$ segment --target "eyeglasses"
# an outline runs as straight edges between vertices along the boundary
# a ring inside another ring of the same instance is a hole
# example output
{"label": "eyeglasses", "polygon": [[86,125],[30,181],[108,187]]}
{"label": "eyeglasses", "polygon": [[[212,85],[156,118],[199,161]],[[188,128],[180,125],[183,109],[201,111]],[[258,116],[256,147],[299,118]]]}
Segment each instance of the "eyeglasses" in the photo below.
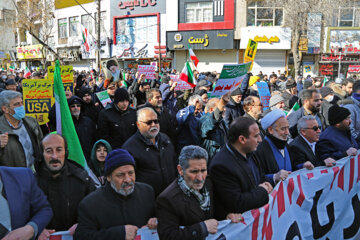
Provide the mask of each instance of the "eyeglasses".
{"label": "eyeglasses", "polygon": [[151,123],[158,124],[159,124],[159,119],[153,119],[155,120],[151,120],[144,122],[146,121],[141,121],[139,122],[145,123],[145,124],[150,126],[151,125],[153,124]]}
{"label": "eyeglasses", "polygon": [[311,128],[303,128],[306,129],[312,129],[313,131],[317,131],[318,129],[322,130],[321,129],[319,126],[315,126]]}

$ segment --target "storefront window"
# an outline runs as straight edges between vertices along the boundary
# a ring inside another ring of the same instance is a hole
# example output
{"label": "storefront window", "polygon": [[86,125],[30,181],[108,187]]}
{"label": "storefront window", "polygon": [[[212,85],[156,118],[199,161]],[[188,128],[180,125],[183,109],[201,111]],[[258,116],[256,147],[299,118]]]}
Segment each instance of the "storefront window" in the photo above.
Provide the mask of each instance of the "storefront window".
{"label": "storefront window", "polygon": [[69,20],[69,35],[70,37],[74,37],[79,36],[79,30],[78,32],[79,24],[78,26],[79,22],[79,18],[77,17],[70,17]]}
{"label": "storefront window", "polygon": [[92,34],[93,32],[93,23],[92,19],[93,20],[90,15],[82,15],[81,18],[81,23],[87,30],[89,34]]}
{"label": "storefront window", "polygon": [[187,23],[206,22],[212,22],[213,20],[213,2],[197,2],[195,3],[187,3],[186,6],[186,21]]}
{"label": "storefront window", "polygon": [[270,7],[266,7],[263,2],[255,2],[248,4],[247,15],[247,25],[250,26],[281,26],[283,22],[283,9],[281,8]]}
{"label": "storefront window", "polygon": [[67,19],[65,18],[61,19],[59,19],[58,22],[58,32],[59,38],[67,38]]}

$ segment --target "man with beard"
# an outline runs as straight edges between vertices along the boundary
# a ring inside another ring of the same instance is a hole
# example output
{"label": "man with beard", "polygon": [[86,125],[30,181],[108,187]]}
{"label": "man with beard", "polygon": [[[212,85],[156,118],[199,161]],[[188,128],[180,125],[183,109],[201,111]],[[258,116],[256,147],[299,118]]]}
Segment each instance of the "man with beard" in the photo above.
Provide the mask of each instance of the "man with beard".
{"label": "man with beard", "polygon": [[173,144],[175,144],[177,139],[176,138],[176,131],[177,123],[176,119],[171,116],[170,112],[167,108],[163,106],[163,103],[161,93],[158,89],[152,88],[146,93],[147,103],[144,105],[139,107],[138,109],[142,108],[143,107],[149,107],[153,108],[156,112],[158,116],[160,127],[160,131],[168,136],[171,140]]}
{"label": "man with beard", "polygon": [[105,140],[110,143],[113,149],[120,148],[123,143],[136,132],[136,111],[129,107],[129,94],[126,89],[120,88],[115,91],[114,101],[107,107],[100,112],[98,120],[98,137]]}
{"label": "man with beard", "polygon": [[122,240],[135,239],[137,234],[137,230],[145,225],[151,229],[156,229],[157,225],[157,219],[153,218],[155,210],[155,196],[152,187],[145,183],[135,182],[135,161],[128,151],[121,149],[115,149],[108,154],[105,161],[105,166],[104,170],[107,181],[106,185],[100,188],[85,198],[79,205],[79,224],[75,233],[74,239],[83,240]]}
{"label": "man with beard", "polygon": [[[289,135],[289,125],[285,114],[282,110],[276,109],[265,115],[261,122],[262,127],[266,131],[266,135],[263,142],[259,145],[255,153],[256,158],[259,162],[262,169],[266,175],[268,181],[275,185],[281,180],[285,180],[293,169],[292,168],[289,150],[287,143]],[[311,170],[314,167],[311,163],[303,166]]]}
{"label": "man with beard", "polygon": [[349,110],[345,108],[335,105],[329,108],[329,121],[330,125],[320,136],[319,142],[316,145],[316,155],[319,161],[321,162],[330,157],[336,160],[340,159],[347,156],[356,156],[359,146],[358,144],[351,134],[350,129],[351,120],[350,116],[351,114]]}
{"label": "man with beard", "polygon": [[156,197],[176,178],[176,155],[174,147],[168,136],[160,132],[160,129],[158,116],[152,108],[145,107],[138,110],[137,113],[137,123],[138,131],[130,138],[125,142],[122,148],[128,150],[135,159],[137,167],[136,169],[136,173],[138,181],[146,183],[150,185],[154,188]]}
{"label": "man with beard", "polygon": [[350,97],[352,95],[353,89],[354,80],[350,78],[343,80],[341,84],[342,90],[346,92],[345,98]]}
{"label": "man with beard", "polygon": [[88,117],[95,123],[97,123],[97,120],[100,109],[99,107],[99,103],[96,104],[98,105],[95,105],[91,91],[91,89],[85,86],[82,86],[80,89],[79,94],[78,96],[83,100],[82,109],[81,109],[84,116]]}
{"label": "man with beard", "polygon": [[318,90],[312,89],[306,89],[308,90],[303,90],[300,95],[301,100],[303,105],[301,108],[294,112],[289,114],[287,118],[289,125],[292,137],[294,138],[298,135],[297,131],[296,126],[299,119],[304,116],[309,115],[313,115],[316,119],[318,123],[321,130],[324,131],[326,127],[326,124],[325,119],[323,115],[320,111],[322,100],[321,95]]}
{"label": "man with beard", "polygon": [[95,185],[87,173],[81,166],[67,158],[68,153],[67,144],[65,138],[57,134],[49,134],[42,140],[43,156],[43,160],[42,160],[36,164],[37,180],[39,186],[46,195],[54,213],[53,218],[39,238],[40,240],[44,240],[48,238],[50,234],[56,231],[64,231],[69,230],[72,235],[77,227],[77,209],[80,202],[86,195],[95,190]]}

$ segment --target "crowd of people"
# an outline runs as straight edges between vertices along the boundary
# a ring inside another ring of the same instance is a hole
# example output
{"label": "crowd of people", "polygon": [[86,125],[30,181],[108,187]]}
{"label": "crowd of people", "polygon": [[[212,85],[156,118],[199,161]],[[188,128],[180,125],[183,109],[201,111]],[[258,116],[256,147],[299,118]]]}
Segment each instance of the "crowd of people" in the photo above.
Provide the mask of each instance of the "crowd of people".
{"label": "crowd of people", "polygon": [[[73,122],[87,163],[96,178],[92,179],[84,168],[69,158],[67,142],[64,137],[53,132],[56,128],[56,110],[54,105],[50,111],[48,124],[39,125],[35,119],[26,115],[22,95],[22,73],[11,74],[1,71],[0,92],[0,239],[48,239],[51,233],[68,230],[75,239],[135,239],[138,229],[144,227],[157,230],[160,239],[203,239],[218,231],[218,221],[229,219],[234,223],[242,222],[242,213],[268,204],[270,194],[277,183],[286,180],[291,172],[304,168],[311,170],[318,166],[333,167],[340,158],[357,155],[360,139],[360,82],[354,78],[332,81],[319,80],[310,76],[294,78],[286,73],[256,74],[247,73],[239,88],[218,98],[211,97],[211,92],[220,76],[217,72],[194,73],[197,83],[195,89],[177,90],[177,83],[169,77],[177,71],[156,73],[156,79],[146,79],[145,75],[129,70],[122,73],[119,82],[94,72],[74,72],[74,91],[66,94]],[[261,100],[256,82],[267,82],[271,95],[268,108]],[[111,102],[104,106],[95,94],[102,91],[108,92]],[[47,78],[40,72],[33,72],[31,78],[36,79]]]}

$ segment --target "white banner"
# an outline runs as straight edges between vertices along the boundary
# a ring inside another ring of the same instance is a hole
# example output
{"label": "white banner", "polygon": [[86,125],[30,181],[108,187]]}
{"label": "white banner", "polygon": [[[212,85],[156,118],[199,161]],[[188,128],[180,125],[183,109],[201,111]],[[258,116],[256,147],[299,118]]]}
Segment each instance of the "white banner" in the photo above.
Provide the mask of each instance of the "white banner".
{"label": "white banner", "polygon": [[179,75],[169,75],[171,79],[172,82],[176,82],[178,83],[176,87],[175,86],[175,91],[182,90],[192,89],[193,87],[191,85],[184,81],[179,79]]}
{"label": "white banner", "polygon": [[146,79],[155,79],[155,66],[153,65],[138,65],[138,69],[139,77],[141,74],[145,74],[146,75]]}
{"label": "white banner", "polygon": [[[207,240],[226,240],[249,239],[253,240],[288,239],[360,239],[360,202],[359,198],[360,188],[360,154],[355,157],[348,157],[336,162],[336,166],[330,168],[326,167],[318,167],[312,170],[308,170],[304,169],[296,171],[289,175],[288,179],[277,184],[270,196],[269,203],[261,208],[245,212],[241,223],[233,224],[228,220],[220,222],[218,229],[218,233],[207,237]],[[139,229],[136,240],[159,240],[156,230],[151,230],[146,229]]]}

